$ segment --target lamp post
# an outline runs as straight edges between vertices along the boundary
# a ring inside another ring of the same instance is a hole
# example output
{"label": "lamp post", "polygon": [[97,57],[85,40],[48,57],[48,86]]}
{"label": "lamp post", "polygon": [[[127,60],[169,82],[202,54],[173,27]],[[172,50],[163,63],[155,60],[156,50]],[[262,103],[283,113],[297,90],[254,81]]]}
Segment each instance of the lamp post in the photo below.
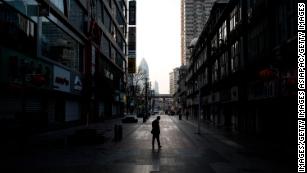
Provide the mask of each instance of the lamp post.
{"label": "lamp post", "polygon": [[200,134],[201,132],[200,126],[201,114],[201,91],[200,82],[198,82],[198,87],[199,91],[198,96],[198,103],[199,101],[198,106],[198,110],[199,108],[198,113],[198,129],[197,134]]}

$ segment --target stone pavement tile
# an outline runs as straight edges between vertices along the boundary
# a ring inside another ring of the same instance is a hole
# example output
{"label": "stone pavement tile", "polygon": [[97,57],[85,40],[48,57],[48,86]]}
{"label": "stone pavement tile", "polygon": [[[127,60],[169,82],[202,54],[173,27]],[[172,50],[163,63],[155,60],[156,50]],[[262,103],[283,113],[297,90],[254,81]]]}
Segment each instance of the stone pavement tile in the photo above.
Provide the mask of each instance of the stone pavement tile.
{"label": "stone pavement tile", "polygon": [[203,161],[212,163],[217,162],[229,162],[226,158],[221,155],[216,151],[212,149],[207,149],[205,150],[204,150],[202,154],[202,158],[201,160]]}
{"label": "stone pavement tile", "polygon": [[203,164],[205,165],[197,166],[193,165],[177,166],[161,166],[160,168],[161,172],[176,173],[215,173],[215,171],[207,164]]}
{"label": "stone pavement tile", "polygon": [[216,163],[211,163],[210,165],[215,172],[216,173],[238,173],[238,169],[234,167],[231,164],[223,162],[214,162]]}

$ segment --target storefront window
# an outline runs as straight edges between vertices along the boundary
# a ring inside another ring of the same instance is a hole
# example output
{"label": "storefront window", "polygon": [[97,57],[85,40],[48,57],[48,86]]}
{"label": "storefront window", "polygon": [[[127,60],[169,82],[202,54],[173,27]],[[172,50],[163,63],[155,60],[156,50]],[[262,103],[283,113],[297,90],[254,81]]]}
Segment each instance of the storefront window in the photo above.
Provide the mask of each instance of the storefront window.
{"label": "storefront window", "polygon": [[4,0],[6,2],[11,6],[13,7],[23,14],[29,17],[35,22],[37,23],[38,15],[38,4],[36,0]]}
{"label": "storefront window", "polygon": [[36,52],[36,23],[23,14],[17,11],[11,6],[5,3],[1,3],[3,4],[0,4],[0,36],[0,44],[4,44],[8,47],[12,47],[16,50],[29,54],[35,54]]}
{"label": "storefront window", "polygon": [[42,34],[41,41],[42,51],[42,55],[60,63],[72,69],[72,70],[79,71],[80,67],[80,56],[82,56],[79,43],[66,33],[62,30],[56,25],[44,16],[42,19]]}

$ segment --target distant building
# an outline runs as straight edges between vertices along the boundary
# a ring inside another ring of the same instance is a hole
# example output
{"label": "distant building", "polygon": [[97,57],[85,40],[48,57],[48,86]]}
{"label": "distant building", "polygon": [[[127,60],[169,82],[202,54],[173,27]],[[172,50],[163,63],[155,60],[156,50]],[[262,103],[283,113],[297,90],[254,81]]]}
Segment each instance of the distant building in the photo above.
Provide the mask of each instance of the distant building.
{"label": "distant building", "polygon": [[155,94],[159,94],[159,85],[157,81],[155,81],[154,86],[154,88]]}
{"label": "distant building", "polygon": [[146,79],[147,79],[148,82],[149,80],[149,68],[146,60],[143,58],[140,63],[138,67],[138,74],[143,77],[141,77],[141,81],[138,83],[141,89],[142,90],[143,90]]}
{"label": "distant building", "polygon": [[172,95],[174,95],[178,87],[178,84],[177,84],[179,77],[179,68],[175,68],[169,75],[170,93]]}
{"label": "distant building", "polygon": [[146,76],[145,77],[149,78],[149,68],[146,60],[143,58],[140,63],[138,67],[138,72],[142,73]]}

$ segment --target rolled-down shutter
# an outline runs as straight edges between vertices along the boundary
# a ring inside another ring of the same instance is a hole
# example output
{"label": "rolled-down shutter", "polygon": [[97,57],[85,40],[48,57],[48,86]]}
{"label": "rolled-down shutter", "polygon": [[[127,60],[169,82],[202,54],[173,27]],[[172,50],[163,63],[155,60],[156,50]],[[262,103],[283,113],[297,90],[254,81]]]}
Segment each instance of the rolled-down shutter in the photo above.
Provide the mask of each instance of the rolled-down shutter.
{"label": "rolled-down shutter", "polygon": [[26,112],[34,112],[32,113],[41,112],[42,110],[42,103],[41,99],[37,98],[29,98],[27,99],[26,100],[24,110]]}

